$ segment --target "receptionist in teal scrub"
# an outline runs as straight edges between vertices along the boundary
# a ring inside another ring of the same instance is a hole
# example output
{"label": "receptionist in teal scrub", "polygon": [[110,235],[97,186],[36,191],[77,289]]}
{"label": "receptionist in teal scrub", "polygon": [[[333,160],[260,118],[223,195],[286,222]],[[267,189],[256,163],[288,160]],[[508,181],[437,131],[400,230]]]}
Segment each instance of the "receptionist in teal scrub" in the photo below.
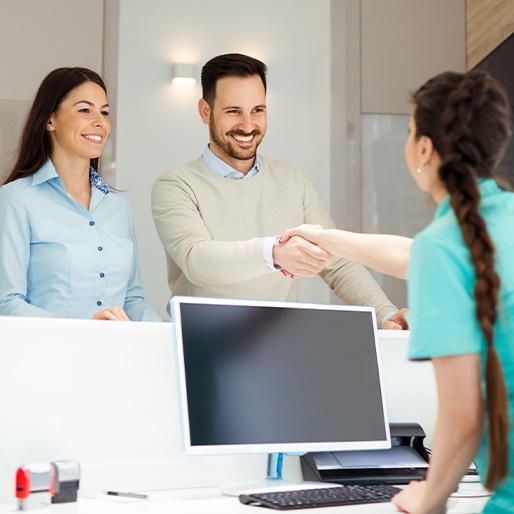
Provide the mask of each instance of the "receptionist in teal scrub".
{"label": "receptionist in teal scrub", "polygon": [[411,331],[409,354],[410,359],[432,359],[438,388],[439,410],[434,435],[430,469],[425,481],[412,483],[394,498],[393,502],[401,512],[416,514],[437,514],[445,512],[446,501],[474,459],[484,484],[493,493],[483,512],[490,514],[514,512],[514,409],[514,194],[500,189],[494,179],[510,137],[510,106],[504,89],[485,72],[476,70],[463,74],[447,72],[432,78],[412,94],[413,111],[405,153],[408,166],[418,186],[438,203],[433,222],[412,240],[396,236],[357,234],[311,226],[302,226],[286,232],[285,238],[298,234],[325,248],[330,253],[351,258],[390,274],[408,279],[408,320]]}

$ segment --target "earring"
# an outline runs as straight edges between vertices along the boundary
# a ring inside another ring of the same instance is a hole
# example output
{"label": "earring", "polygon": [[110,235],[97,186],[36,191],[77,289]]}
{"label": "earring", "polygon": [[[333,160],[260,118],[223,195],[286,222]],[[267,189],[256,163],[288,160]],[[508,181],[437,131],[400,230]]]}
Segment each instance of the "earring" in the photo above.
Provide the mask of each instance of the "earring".
{"label": "earring", "polygon": [[422,165],[420,165],[416,170],[417,174],[421,174],[424,170],[424,166]]}
{"label": "earring", "polygon": [[53,131],[54,129],[54,127],[53,126],[49,126],[48,129],[48,130]]}

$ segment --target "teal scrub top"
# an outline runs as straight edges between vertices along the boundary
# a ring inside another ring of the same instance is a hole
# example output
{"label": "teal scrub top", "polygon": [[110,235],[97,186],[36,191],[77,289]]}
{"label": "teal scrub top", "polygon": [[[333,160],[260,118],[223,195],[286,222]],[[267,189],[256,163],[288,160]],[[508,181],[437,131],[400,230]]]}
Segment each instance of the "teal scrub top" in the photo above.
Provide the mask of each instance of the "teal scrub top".
{"label": "teal scrub top", "polygon": [[[415,237],[410,256],[408,276],[408,296],[410,336],[409,359],[426,359],[432,357],[480,353],[482,360],[482,391],[485,391],[484,363],[486,344],[476,318],[473,291],[475,283],[475,273],[470,258],[470,252],[464,242],[459,225],[447,196],[437,208],[433,222]],[[493,179],[480,179],[478,183],[481,195],[480,211],[496,249],[495,266],[501,282],[497,321],[495,327],[495,344],[501,361],[506,379],[509,397],[511,426],[509,443],[510,473],[508,479],[502,483],[486,506],[485,514],[514,512],[514,429],[511,424],[514,417],[514,201],[514,193],[500,190]],[[475,461],[484,479],[488,464],[487,447],[488,430],[486,423],[482,444]]]}

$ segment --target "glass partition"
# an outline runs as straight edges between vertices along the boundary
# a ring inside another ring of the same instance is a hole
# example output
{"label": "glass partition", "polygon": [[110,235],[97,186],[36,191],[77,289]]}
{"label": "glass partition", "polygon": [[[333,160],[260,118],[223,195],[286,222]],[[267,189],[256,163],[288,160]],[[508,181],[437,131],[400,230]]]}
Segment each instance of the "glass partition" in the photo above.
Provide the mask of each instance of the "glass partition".
{"label": "glass partition", "polygon": [[[419,190],[406,165],[404,154],[404,148],[408,135],[409,115],[366,114],[361,117],[361,178],[362,232],[371,233],[396,234],[411,237],[428,225],[432,219],[435,208],[435,204],[428,195]],[[373,272],[376,279],[391,300],[399,307],[406,306],[406,289],[404,281]]]}

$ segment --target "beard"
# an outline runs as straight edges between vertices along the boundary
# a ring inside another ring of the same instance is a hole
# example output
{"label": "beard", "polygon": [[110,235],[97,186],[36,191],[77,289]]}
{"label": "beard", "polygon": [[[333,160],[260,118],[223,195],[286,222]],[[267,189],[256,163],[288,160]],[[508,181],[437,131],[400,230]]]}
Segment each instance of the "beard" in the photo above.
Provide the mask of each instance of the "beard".
{"label": "beard", "polygon": [[[209,126],[210,137],[212,142],[227,155],[233,159],[245,161],[255,159],[257,149],[263,139],[264,135],[261,131],[255,130],[249,133],[245,133],[239,130],[230,131],[223,135],[217,128],[212,116],[211,116]],[[248,148],[241,148],[234,143],[231,136],[233,135],[248,136],[252,136],[256,138],[252,146]]]}

